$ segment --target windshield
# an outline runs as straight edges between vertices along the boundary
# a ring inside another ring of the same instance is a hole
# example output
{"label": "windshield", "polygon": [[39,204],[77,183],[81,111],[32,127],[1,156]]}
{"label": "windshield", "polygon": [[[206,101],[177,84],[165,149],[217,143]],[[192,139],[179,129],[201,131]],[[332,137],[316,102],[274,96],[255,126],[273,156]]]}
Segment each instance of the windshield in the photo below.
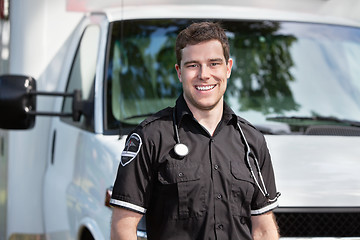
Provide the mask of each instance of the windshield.
{"label": "windshield", "polygon": [[[340,26],[289,22],[257,21],[223,21],[222,25],[226,29],[230,45],[230,53],[234,63],[225,96],[225,100],[236,113],[249,121],[265,133],[286,134],[299,133],[301,128],[316,124],[319,119],[327,119],[323,124],[340,124],[342,119],[345,126],[350,121],[360,121],[360,29]],[[194,20],[137,20],[112,23],[111,38],[108,49],[106,91],[105,129],[109,132],[116,131],[120,128],[131,129],[148,115],[168,106],[173,106],[177,97],[181,94],[181,85],[178,80],[174,66],[176,61],[174,46],[178,32],[190,24]],[[331,123],[332,117],[338,120]]]}

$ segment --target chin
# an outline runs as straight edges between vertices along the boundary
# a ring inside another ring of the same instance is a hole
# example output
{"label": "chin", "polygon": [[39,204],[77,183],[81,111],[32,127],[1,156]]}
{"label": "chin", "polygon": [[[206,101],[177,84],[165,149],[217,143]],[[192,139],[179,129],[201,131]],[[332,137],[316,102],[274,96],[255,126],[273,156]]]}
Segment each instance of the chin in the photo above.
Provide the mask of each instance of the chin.
{"label": "chin", "polygon": [[198,103],[197,105],[199,109],[204,110],[211,110],[215,108],[218,104],[220,102],[213,103],[215,102],[209,102],[207,103]]}

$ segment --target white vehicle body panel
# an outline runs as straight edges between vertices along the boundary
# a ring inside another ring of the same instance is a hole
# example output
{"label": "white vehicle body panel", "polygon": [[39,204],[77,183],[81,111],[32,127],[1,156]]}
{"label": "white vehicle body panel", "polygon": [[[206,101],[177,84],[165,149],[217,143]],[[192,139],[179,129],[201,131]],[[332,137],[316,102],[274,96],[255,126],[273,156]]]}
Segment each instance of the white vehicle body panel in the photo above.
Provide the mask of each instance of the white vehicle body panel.
{"label": "white vehicle body panel", "polygon": [[266,138],[273,161],[278,189],[283,193],[279,200],[281,207],[360,207],[360,192],[355,189],[360,189],[359,172],[360,152],[360,137],[322,136],[273,136],[267,135]]}
{"label": "white vehicle body panel", "polygon": [[[191,7],[184,5],[173,5],[151,6],[129,6],[122,8],[125,10],[111,8],[105,10],[110,22],[111,21],[125,19],[148,19],[155,18],[159,19],[164,18],[195,18],[227,19],[268,20],[290,21],[323,23],[332,24],[339,24],[359,26],[359,21],[331,16],[321,16],[309,13],[295,12],[285,11],[273,9],[265,9],[249,7],[218,5],[214,4],[200,5],[193,4]],[[123,18],[121,18],[121,14],[123,14]]]}
{"label": "white vehicle body panel", "polygon": [[[43,210],[42,199],[43,183],[48,147],[47,139],[51,118],[38,118],[37,127],[28,131],[6,131],[0,130],[2,137],[1,141],[4,145],[4,154],[1,158],[0,168],[6,171],[6,175],[2,175],[0,179],[2,183],[1,187],[0,216],[0,240],[6,240],[18,234],[25,234],[31,236],[38,236],[44,234]],[[31,75],[35,77],[41,90],[55,91],[60,73],[63,57],[67,51],[67,41],[73,29],[81,18],[82,14],[77,13],[62,12],[58,9],[65,9],[65,1],[54,1],[49,5],[45,5],[43,0],[35,0],[33,1],[11,1],[10,14],[10,20],[11,24],[9,49],[10,55],[8,72],[1,72],[1,74],[22,74]],[[38,101],[38,107],[45,110],[51,110],[53,103],[51,99],[47,101]],[[52,32],[52,27],[63,34],[52,34],[48,36],[48,32]]]}
{"label": "white vehicle body panel", "polygon": [[[19,71],[39,78],[44,89],[62,91],[66,88],[67,81],[73,58],[84,29],[90,23],[96,23],[101,29],[95,85],[94,133],[81,130],[63,122],[60,118],[38,118],[36,127],[29,131],[10,132],[0,131],[0,136],[8,141],[2,141],[4,152],[0,156],[1,164],[9,169],[7,181],[7,192],[0,192],[0,212],[7,208],[7,239],[17,233],[33,234],[52,239],[79,239],[81,230],[86,227],[96,240],[109,239],[111,209],[104,206],[105,192],[114,182],[121,152],[125,143],[126,136],[104,135],[103,122],[104,117],[103,102],[104,97],[103,84],[106,46],[108,39],[108,24],[112,21],[132,19],[191,18],[248,19],[282,20],[300,22],[312,22],[353,26],[360,27],[360,22],[336,18],[282,11],[274,9],[270,10],[249,7],[241,7],[225,5],[198,5],[172,4],[162,5],[158,3],[153,6],[126,5],[122,8],[111,8],[104,10],[103,14],[92,16],[86,14],[75,32],[58,52],[58,58],[54,59],[43,72],[43,65],[32,72],[30,66],[23,66]],[[280,207],[312,208],[317,207],[360,207],[360,182],[359,177],[360,137],[277,135],[265,135],[273,161],[278,189],[282,194],[280,198]],[[60,98],[53,101],[39,101],[39,108],[49,110],[60,111],[64,101]],[[89,1],[88,10],[94,4],[99,1]],[[2,163],[8,159],[8,166]],[[54,142],[54,132],[56,132],[56,139]]]}
{"label": "white vehicle body panel", "polygon": [[[94,133],[82,130],[78,128],[65,123],[58,118],[53,118],[51,129],[51,133],[49,141],[54,143],[53,148],[53,152],[49,152],[49,160],[44,182],[44,218],[46,235],[51,239],[74,239],[79,233],[79,229],[86,227],[94,231],[93,235],[98,235],[98,239],[109,239],[109,236],[104,236],[100,229],[107,225],[111,210],[104,207],[106,212],[97,213],[100,207],[104,206],[105,189],[110,186],[116,168],[112,164],[115,158],[108,157],[109,151],[104,151],[103,147],[110,144],[97,140],[100,135],[95,133],[102,131],[102,76],[103,64],[96,64],[95,97],[95,120],[96,124]],[[89,18],[85,18],[78,27],[71,46],[74,50],[77,49],[82,35],[86,27],[90,25],[95,25],[99,26],[100,30],[98,58],[98,62],[103,63],[106,41],[106,35],[107,23],[103,16],[94,16]],[[59,85],[61,89],[65,89],[68,79],[69,72],[63,72]],[[55,111],[61,111],[63,100],[60,98],[55,101]],[[67,62],[72,64],[72,60],[75,56],[69,55]],[[61,214],[53,214],[54,206]],[[120,148],[113,149],[120,155]],[[54,188],[59,190],[54,195],[53,191]],[[105,167],[104,171],[100,171],[100,167]],[[105,168],[110,165],[111,169]],[[101,173],[109,173],[104,175]],[[93,216],[90,218],[86,216]]]}

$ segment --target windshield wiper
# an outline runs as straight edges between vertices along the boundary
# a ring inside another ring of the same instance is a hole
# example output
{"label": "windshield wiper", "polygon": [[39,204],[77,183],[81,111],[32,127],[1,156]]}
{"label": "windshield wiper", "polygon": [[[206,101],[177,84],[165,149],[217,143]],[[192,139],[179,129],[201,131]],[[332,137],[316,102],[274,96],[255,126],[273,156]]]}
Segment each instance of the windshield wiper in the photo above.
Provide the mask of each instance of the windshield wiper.
{"label": "windshield wiper", "polygon": [[129,120],[139,118],[143,118],[151,116],[155,114],[156,113],[146,113],[146,114],[132,115],[134,116],[127,117],[122,120],[126,120],[124,121]]}
{"label": "windshield wiper", "polygon": [[337,123],[343,125],[358,127],[360,127],[360,122],[346,119],[342,119],[334,117],[315,116],[311,117],[293,116],[289,117],[285,116],[280,116],[276,117],[269,117],[265,120],[272,121],[287,123],[295,125],[306,125],[325,124],[323,123],[331,124],[335,124]]}

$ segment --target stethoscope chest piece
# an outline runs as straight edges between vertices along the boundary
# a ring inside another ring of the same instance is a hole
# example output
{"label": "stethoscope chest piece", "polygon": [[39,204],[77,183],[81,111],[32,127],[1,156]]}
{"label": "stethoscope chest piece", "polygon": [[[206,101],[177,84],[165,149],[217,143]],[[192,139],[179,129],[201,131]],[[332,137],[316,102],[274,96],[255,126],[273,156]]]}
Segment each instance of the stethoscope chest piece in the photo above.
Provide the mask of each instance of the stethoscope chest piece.
{"label": "stethoscope chest piece", "polygon": [[185,144],[179,143],[177,143],[174,147],[174,152],[180,157],[184,157],[189,153],[189,149],[188,148]]}

